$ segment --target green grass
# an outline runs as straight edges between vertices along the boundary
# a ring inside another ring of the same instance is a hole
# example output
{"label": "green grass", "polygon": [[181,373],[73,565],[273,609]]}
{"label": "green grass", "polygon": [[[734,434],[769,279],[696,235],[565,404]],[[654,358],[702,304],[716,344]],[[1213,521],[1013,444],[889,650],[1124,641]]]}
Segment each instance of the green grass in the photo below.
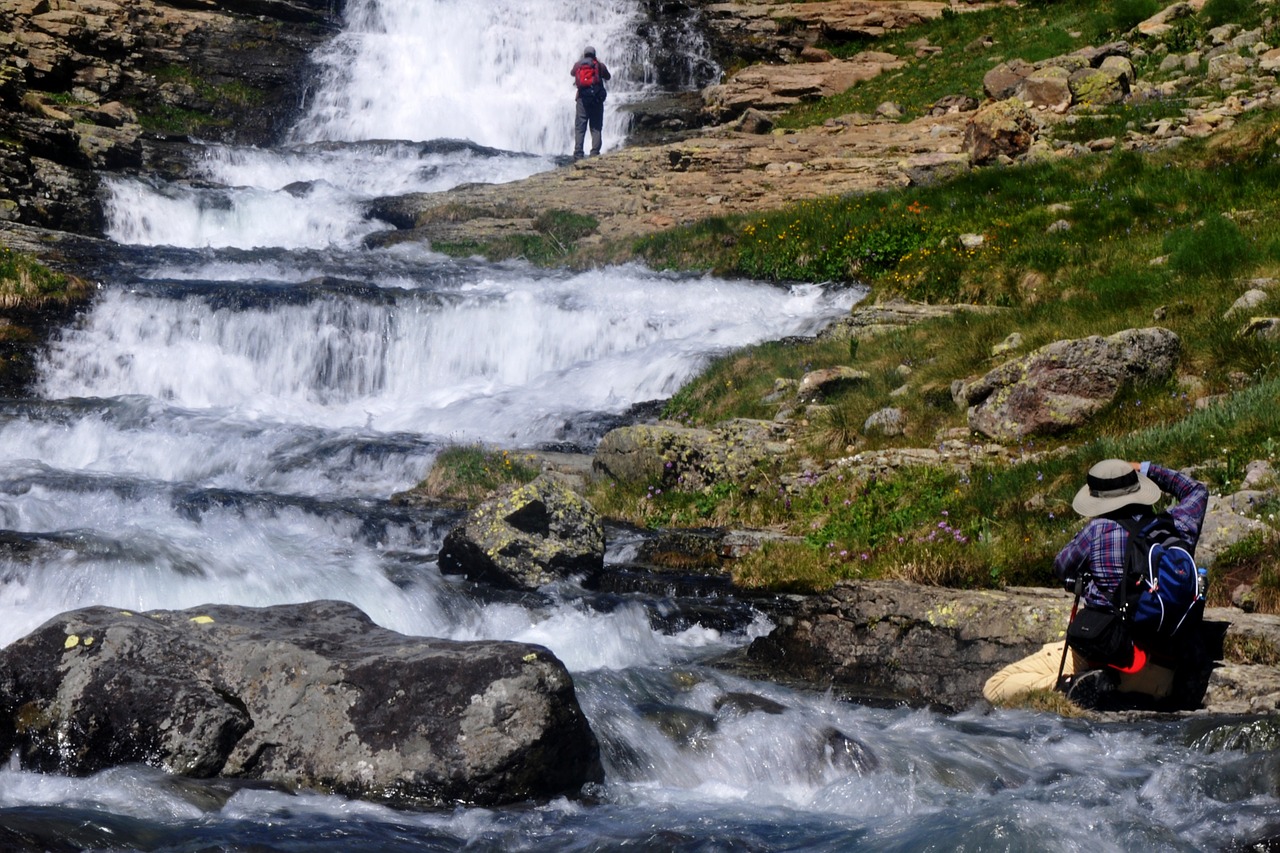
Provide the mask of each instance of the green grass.
{"label": "green grass", "polygon": [[[1089,465],[1101,458],[1151,459],[1176,468],[1191,468],[1215,490],[1235,490],[1250,459],[1275,459],[1280,428],[1280,343],[1239,334],[1247,317],[1224,317],[1250,279],[1280,276],[1280,116],[1257,110],[1228,131],[1160,153],[1106,153],[970,172],[941,184],[853,197],[816,199],[767,213],[720,217],[642,239],[634,252],[655,268],[700,269],[761,280],[865,283],[875,295],[935,303],[977,303],[1000,310],[963,313],[859,341],[765,343],[720,357],[669,401],[664,415],[695,427],[730,419],[787,417],[794,426],[798,470],[780,480],[775,471],[694,493],[648,486],[601,485],[591,497],[607,513],[652,526],[714,524],[765,526],[787,535],[734,564],[738,582],[776,590],[818,590],[844,578],[895,577],[929,583],[978,587],[1045,583],[1052,558],[1081,525],[1069,504]],[[905,468],[857,478],[840,461],[858,452],[905,446],[932,447],[945,435],[981,444],[951,396],[952,385],[1050,342],[1154,325],[1171,328],[1184,342],[1178,380],[1129,388],[1107,409],[1070,433],[1008,447],[1016,460],[962,468]],[[945,94],[981,95],[981,77],[998,62],[1016,57],[1033,61],[1112,39],[1155,10],[1148,0],[1103,4],[1061,0],[954,15],[886,39],[883,46],[909,58],[909,45],[922,37],[943,52],[788,114],[782,127],[804,127],[892,99],[916,116]],[[1176,115],[1207,88],[1193,86],[1176,97],[1102,108],[1056,125],[1057,138],[1083,140],[1116,135]],[[1237,582],[1251,582],[1265,608],[1280,605],[1279,539],[1261,535],[1226,552],[1212,593],[1221,604]],[[839,365],[855,366],[870,377],[818,404],[799,402],[785,390],[809,371]],[[889,404],[904,410],[908,434],[890,438],[862,434],[866,417]],[[1168,49],[1188,50],[1210,22],[1207,15],[1179,22]],[[1280,291],[1274,291],[1252,315],[1280,315]],[[1016,332],[1023,342],[1011,355],[995,355],[992,348]],[[1138,60],[1140,79],[1154,79],[1158,54]],[[1255,11],[1229,11],[1215,11],[1257,26]],[[864,46],[828,46],[847,55]]]}
{"label": "green grass", "polygon": [[532,459],[506,451],[475,445],[460,445],[444,449],[438,454],[426,479],[414,489],[413,496],[432,501],[470,505],[477,503],[502,486],[511,484],[520,485],[532,481],[541,472]]}
{"label": "green grass", "polygon": [[86,283],[50,269],[32,256],[6,248],[0,248],[0,307],[8,308],[21,307],[36,307],[49,301],[63,301],[84,292],[87,288]]}
{"label": "green grass", "polygon": [[215,114],[222,108],[241,108],[261,104],[266,97],[262,91],[237,80],[216,84],[203,78],[186,66],[172,65],[156,69],[153,74],[162,83],[174,83],[190,87],[198,97],[212,106],[213,114],[207,111],[161,103],[133,103],[141,124],[147,131],[176,135],[199,135],[202,131],[229,126],[230,120]]}
{"label": "green grass", "polygon": [[[1114,153],[970,174],[943,185],[854,198],[816,200],[764,215],[719,220],[654,240],[649,263],[661,266],[663,256],[704,258],[722,272],[783,280],[822,280],[834,269],[855,266],[876,293],[934,302],[969,301],[1004,307],[993,313],[968,312],[863,340],[769,343],[724,355],[669,400],[665,415],[690,425],[709,425],[732,417],[771,418],[790,407],[800,456],[823,475],[781,489],[776,482],[746,482],[723,494],[637,493],[628,497],[645,508],[632,519],[650,525],[759,522],[794,536],[739,563],[738,580],[775,589],[821,588],[845,577],[896,577],[970,587],[1043,582],[1052,557],[1079,525],[1068,503],[1090,463],[1106,456],[1155,460],[1177,467],[1196,466],[1215,488],[1231,489],[1249,459],[1273,458],[1280,429],[1280,343],[1239,335],[1245,318],[1222,319],[1250,278],[1280,276],[1272,236],[1280,227],[1280,119],[1263,113],[1211,141],[1153,155]],[[831,474],[833,463],[852,452],[894,446],[932,447],[943,430],[966,430],[966,414],[951,400],[951,382],[980,375],[1010,356],[994,357],[991,349],[1015,331],[1024,339],[1016,355],[1053,341],[1158,324],[1177,332],[1185,349],[1179,373],[1199,383],[1189,391],[1176,381],[1131,388],[1091,422],[1063,436],[1026,442],[1019,450],[1036,461],[961,473],[914,469],[860,483]],[[844,364],[864,370],[869,379],[815,406],[773,392],[814,369]],[[905,410],[908,435],[889,438],[861,435],[868,415],[890,404]],[[1240,564],[1265,589],[1280,585],[1253,561]],[[1251,314],[1280,313],[1280,294],[1274,294]],[[983,234],[982,246],[964,250],[958,237]],[[1225,394],[1225,401],[1201,410],[1195,398]],[[1067,231],[1048,228],[1058,219],[1070,223]]]}
{"label": "green grass", "polygon": [[[554,209],[541,214],[532,221],[533,233],[513,235],[490,241],[434,241],[432,245],[436,251],[456,257],[479,255],[493,261],[520,258],[535,264],[545,266],[565,262],[577,248],[578,242],[596,231],[599,223],[594,217],[570,211]],[[464,208],[457,209],[451,218],[465,218],[479,214],[478,210]],[[452,216],[444,214],[430,218],[445,222]]]}
{"label": "green grass", "polygon": [[[859,85],[840,95],[796,108],[778,121],[779,127],[803,127],[819,124],[829,118],[856,112],[872,113],[879,104],[891,100],[903,108],[905,119],[919,116],[944,96],[964,94],[983,99],[982,77],[1000,62],[1020,58],[1032,63],[1087,46],[1113,40],[1119,33],[1110,5],[1080,0],[1059,0],[1051,3],[1025,3],[1016,8],[1000,7],[975,12],[945,13],[941,19],[887,35],[870,48],[890,52],[906,59],[906,66]],[[916,59],[913,44],[923,38],[942,51]],[[825,46],[838,56],[847,56],[868,48],[866,44]]]}

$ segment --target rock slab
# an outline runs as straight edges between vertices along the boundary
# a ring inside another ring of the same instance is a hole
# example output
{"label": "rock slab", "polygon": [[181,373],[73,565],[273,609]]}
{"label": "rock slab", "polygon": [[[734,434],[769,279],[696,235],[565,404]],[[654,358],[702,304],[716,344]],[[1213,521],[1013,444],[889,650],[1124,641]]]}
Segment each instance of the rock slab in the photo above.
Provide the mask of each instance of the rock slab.
{"label": "rock slab", "polygon": [[345,602],[321,601],[260,609],[217,604],[189,610],[137,613],[99,606],[63,613],[0,652],[0,754],[15,754],[23,769],[81,776],[120,764],[142,763],[187,776],[250,779],[402,805],[497,804],[577,793],[583,784],[602,778],[597,743],[579,706],[572,681],[563,664],[542,646],[503,642],[464,643],[406,636],[376,626],[359,608]]}

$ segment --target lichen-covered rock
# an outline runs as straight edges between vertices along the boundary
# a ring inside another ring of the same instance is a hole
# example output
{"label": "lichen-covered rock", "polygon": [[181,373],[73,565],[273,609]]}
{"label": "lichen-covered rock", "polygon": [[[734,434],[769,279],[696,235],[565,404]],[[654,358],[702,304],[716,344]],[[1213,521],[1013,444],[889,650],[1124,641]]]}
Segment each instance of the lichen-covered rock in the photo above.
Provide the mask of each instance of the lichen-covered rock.
{"label": "lichen-covered rock", "polygon": [[1069,79],[1074,104],[1086,106],[1103,106],[1118,103],[1124,100],[1129,91],[1128,77],[1115,68],[1106,69],[1089,67],[1072,73]]}
{"label": "lichen-covered rock", "polygon": [[1055,434],[1078,425],[1113,401],[1121,390],[1134,383],[1164,381],[1173,375],[1181,355],[1181,340],[1169,329],[1157,328],[1129,329],[1107,337],[1098,336],[1053,342],[1025,356],[1004,363],[981,378],[959,387],[959,397],[969,408],[969,427],[990,437],[1002,440],[1018,440],[1035,435]]}
{"label": "lichen-covered rock", "polygon": [[247,778],[406,805],[495,804],[572,794],[601,776],[597,743],[578,705],[573,683],[563,665],[544,647],[506,642],[465,643],[406,636],[378,627],[352,604],[325,601],[263,608],[211,605],[191,610],[138,613],[97,606],[62,614],[0,652],[0,751],[29,770],[85,775],[122,763],[143,763],[187,776]]}
{"label": "lichen-covered rock", "polygon": [[1014,97],[985,105],[975,112],[966,126],[964,146],[974,164],[987,164],[1002,156],[1015,158],[1027,152],[1035,139],[1039,129],[1038,124],[1021,99]]}
{"label": "lichen-covered rock", "polygon": [[784,426],[772,422],[741,419],[723,423],[712,429],[688,428],[670,424],[626,426],[607,433],[597,448],[592,466],[596,472],[622,482],[697,490],[722,482],[743,482],[760,469],[775,469],[780,461],[792,451],[783,438]]}
{"label": "lichen-covered rock", "polygon": [[603,567],[605,542],[602,519],[592,506],[557,476],[544,473],[528,484],[503,489],[471,511],[461,523],[446,535],[439,557],[441,571],[503,587],[529,590],[573,576],[594,577]]}

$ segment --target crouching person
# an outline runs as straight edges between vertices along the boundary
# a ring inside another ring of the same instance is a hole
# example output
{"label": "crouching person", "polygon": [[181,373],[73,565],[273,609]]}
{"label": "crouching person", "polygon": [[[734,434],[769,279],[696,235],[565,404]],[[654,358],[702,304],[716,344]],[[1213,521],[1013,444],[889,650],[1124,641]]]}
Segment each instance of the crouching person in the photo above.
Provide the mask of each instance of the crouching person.
{"label": "crouching person", "polygon": [[1068,630],[1071,648],[1066,640],[1044,645],[1039,651],[998,671],[984,683],[984,697],[995,704],[1035,690],[1065,689],[1070,700],[1084,707],[1097,708],[1111,692],[1145,695],[1162,701],[1173,691],[1178,652],[1143,640],[1130,644],[1127,633],[1121,631],[1116,646],[1092,660],[1081,653],[1080,648],[1097,649],[1093,634],[1105,644],[1107,633],[1116,626],[1117,592],[1125,576],[1130,530],[1140,530],[1155,518],[1152,508],[1166,491],[1177,502],[1162,515],[1193,556],[1208,504],[1208,487],[1187,476],[1151,463],[1108,459],[1094,465],[1072,503],[1076,512],[1090,520],[1058,554],[1053,565],[1056,577],[1079,595],[1084,607],[1078,609]]}

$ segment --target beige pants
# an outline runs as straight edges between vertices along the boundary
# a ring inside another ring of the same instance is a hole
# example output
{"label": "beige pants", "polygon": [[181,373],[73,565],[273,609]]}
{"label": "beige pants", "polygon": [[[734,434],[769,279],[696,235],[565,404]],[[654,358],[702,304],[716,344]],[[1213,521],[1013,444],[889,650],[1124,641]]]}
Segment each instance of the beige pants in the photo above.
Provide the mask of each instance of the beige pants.
{"label": "beige pants", "polygon": [[[995,703],[1035,690],[1051,690],[1055,688],[1065,645],[1065,640],[1045,645],[1038,651],[1001,669],[987,680],[982,693],[989,702]],[[1171,693],[1174,674],[1173,670],[1149,662],[1138,673],[1120,673],[1117,691],[1143,694],[1162,699]],[[1067,656],[1063,675],[1072,675],[1090,668],[1086,660],[1072,650]]]}

